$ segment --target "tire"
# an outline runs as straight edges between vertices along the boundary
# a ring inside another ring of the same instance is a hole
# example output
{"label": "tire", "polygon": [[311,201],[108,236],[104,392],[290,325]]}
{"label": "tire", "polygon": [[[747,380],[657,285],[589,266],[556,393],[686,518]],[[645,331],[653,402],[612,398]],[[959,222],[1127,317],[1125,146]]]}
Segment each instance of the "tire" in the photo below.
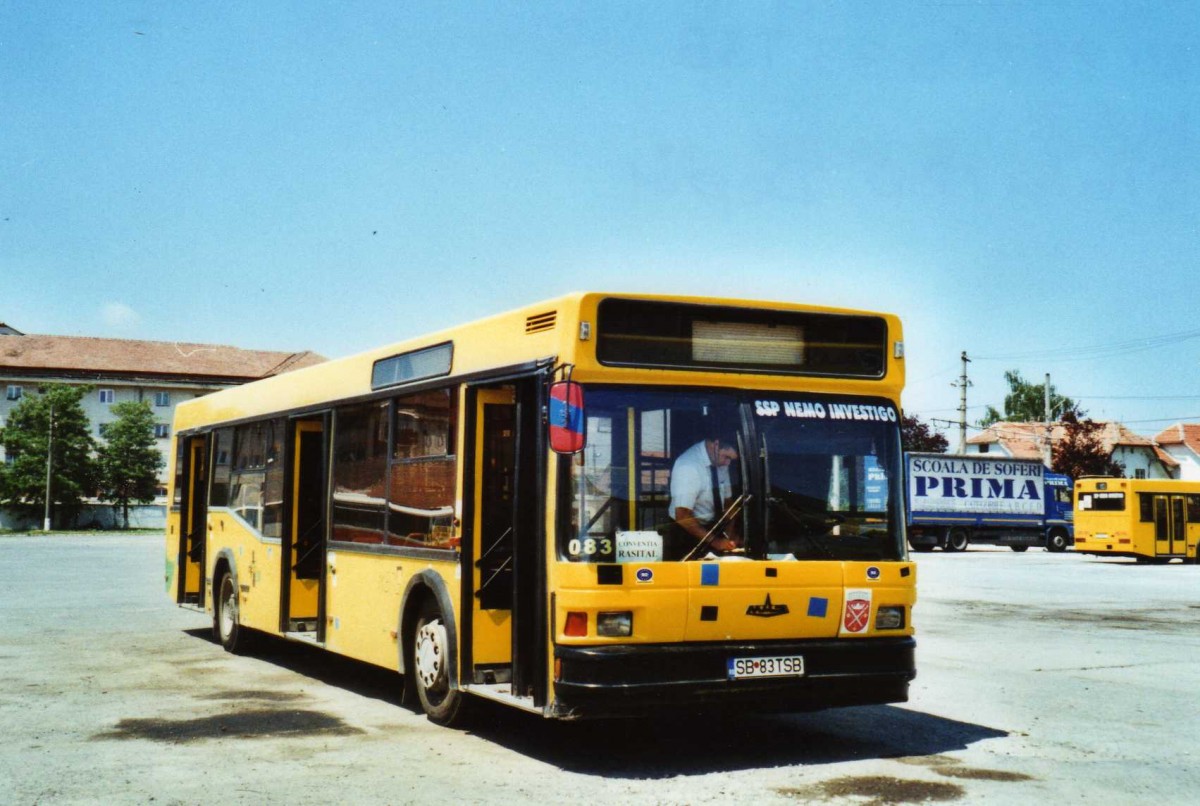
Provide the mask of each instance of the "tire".
{"label": "tire", "polygon": [[413,634],[409,668],[413,677],[418,699],[428,719],[437,724],[450,727],[463,723],[467,715],[466,694],[449,686],[449,641],[443,617],[437,605],[430,599],[422,603]]}
{"label": "tire", "polygon": [[213,631],[214,639],[221,644],[226,651],[236,654],[245,653],[252,643],[250,631],[240,624],[237,589],[232,572],[226,571],[221,577],[215,589],[213,616]]}
{"label": "tire", "polygon": [[969,535],[966,529],[957,527],[949,530],[947,534],[944,546],[944,550],[948,552],[961,552],[966,551],[969,544]]}
{"label": "tire", "polygon": [[1025,545],[1012,545],[1010,547],[1012,551],[1020,553],[1028,550],[1029,546]]}
{"label": "tire", "polygon": [[1045,549],[1048,551],[1057,553],[1066,551],[1068,547],[1068,535],[1066,531],[1058,528],[1051,530],[1047,536]]}
{"label": "tire", "polygon": [[934,546],[925,544],[915,545],[910,544],[913,551],[920,552],[929,552],[933,550]]}

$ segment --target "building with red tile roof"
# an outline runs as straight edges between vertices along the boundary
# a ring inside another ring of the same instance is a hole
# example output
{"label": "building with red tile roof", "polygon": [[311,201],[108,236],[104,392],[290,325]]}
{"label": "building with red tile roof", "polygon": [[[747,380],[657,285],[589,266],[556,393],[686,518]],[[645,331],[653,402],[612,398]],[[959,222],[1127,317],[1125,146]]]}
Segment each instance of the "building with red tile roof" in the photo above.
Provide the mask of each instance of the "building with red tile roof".
{"label": "building with red tile roof", "polygon": [[[165,458],[168,453],[175,404],[218,390],[323,362],[325,358],[312,352],[285,352],[250,350],[223,345],[26,334],[0,322],[0,387],[5,391],[0,400],[0,427],[4,424],[10,411],[28,394],[36,394],[39,387],[47,383],[84,384],[93,388],[83,402],[96,436],[100,440],[107,425],[116,419],[110,411],[113,403],[148,400],[156,416],[158,445]],[[166,466],[160,478],[165,487]]]}
{"label": "building with red tile roof", "polygon": [[[1024,422],[998,422],[967,439],[966,453],[993,454],[1008,457],[1045,460],[1048,439],[1051,448],[1064,438],[1065,429],[1062,423]],[[1180,462],[1154,440],[1137,434],[1116,421],[1096,421],[1102,428],[1100,435],[1101,443],[1115,461],[1123,465],[1128,478],[1176,478],[1179,470]]]}
{"label": "building with red tile roof", "polygon": [[1154,439],[1167,453],[1179,463],[1178,478],[1188,480],[1200,480],[1200,423],[1177,423],[1162,431]]}

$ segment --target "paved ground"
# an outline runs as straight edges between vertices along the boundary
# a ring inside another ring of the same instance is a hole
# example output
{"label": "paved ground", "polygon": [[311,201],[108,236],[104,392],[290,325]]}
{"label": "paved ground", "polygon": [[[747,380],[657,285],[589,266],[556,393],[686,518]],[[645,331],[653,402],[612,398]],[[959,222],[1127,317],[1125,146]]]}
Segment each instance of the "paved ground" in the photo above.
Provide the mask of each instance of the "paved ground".
{"label": "paved ground", "polygon": [[715,720],[700,718],[576,725],[554,724],[503,709],[487,709],[471,731],[446,731],[396,703],[396,676],[297,645],[273,642],[255,657],[231,657],[209,640],[205,617],[173,607],[163,592],[161,538],[145,535],[0,537],[0,726],[0,802],[9,803],[389,803],[721,803],[1099,802],[1104,803],[1190,803],[1200,774],[1200,566],[1156,567],[1076,556],[988,549],[920,555],[919,672],[910,704],[803,715]]}

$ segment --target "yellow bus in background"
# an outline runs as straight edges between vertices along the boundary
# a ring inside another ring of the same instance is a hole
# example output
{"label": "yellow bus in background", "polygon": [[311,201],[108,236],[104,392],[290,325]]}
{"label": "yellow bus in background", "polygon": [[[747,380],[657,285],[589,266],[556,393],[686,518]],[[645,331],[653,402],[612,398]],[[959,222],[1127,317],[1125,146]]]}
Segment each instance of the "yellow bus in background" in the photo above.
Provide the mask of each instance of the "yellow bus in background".
{"label": "yellow bus in background", "polygon": [[1075,483],[1075,551],[1082,553],[1103,556],[1133,557],[1140,562],[1167,562],[1176,558],[1188,562],[1197,560],[1197,544],[1200,540],[1200,482],[1153,479],[1085,478]]}
{"label": "yellow bus in background", "polygon": [[[634,715],[661,708],[791,710],[904,701],[915,673],[912,616],[917,572],[906,551],[899,399],[904,379],[901,323],[890,315],[773,302],[580,293],[420,338],[198,398],[177,407],[165,583],[176,603],[211,613],[215,638],[234,653],[262,632],[310,644],[403,674],[403,695],[439,723],[454,724],[479,697],[560,719]],[[729,489],[712,490],[722,514],[696,538],[681,532],[683,507],[671,507],[675,464],[708,438],[724,447]]]}

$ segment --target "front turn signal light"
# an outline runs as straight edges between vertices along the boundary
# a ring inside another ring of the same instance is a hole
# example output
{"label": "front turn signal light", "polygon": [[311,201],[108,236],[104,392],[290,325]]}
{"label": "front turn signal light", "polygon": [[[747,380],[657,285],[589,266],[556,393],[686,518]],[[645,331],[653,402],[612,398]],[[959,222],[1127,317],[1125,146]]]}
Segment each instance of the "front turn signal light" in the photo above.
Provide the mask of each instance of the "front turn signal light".
{"label": "front turn signal light", "polygon": [[586,637],[588,632],[587,621],[587,616],[586,612],[570,611],[567,614],[564,629],[564,635],[571,637]]}

